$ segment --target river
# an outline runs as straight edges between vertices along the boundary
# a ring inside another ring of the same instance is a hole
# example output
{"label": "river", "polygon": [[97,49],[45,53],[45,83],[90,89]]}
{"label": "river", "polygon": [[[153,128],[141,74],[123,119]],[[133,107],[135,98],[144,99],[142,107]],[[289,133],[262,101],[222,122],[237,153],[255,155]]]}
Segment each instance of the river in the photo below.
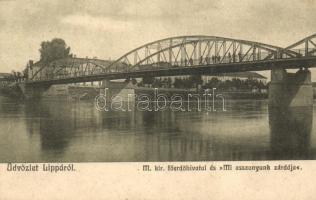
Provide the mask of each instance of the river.
{"label": "river", "polygon": [[204,110],[200,111],[174,111],[168,110],[155,112],[143,111],[100,111],[96,109],[93,101],[80,102],[76,101],[18,101],[0,96],[0,162],[107,162],[160,161],[193,161],[276,160],[299,159],[315,159],[316,136],[315,119],[311,116],[316,113],[316,109],[309,109],[307,115],[297,111],[301,116],[300,120],[288,121],[278,118],[279,111],[269,112],[267,100],[232,100],[226,102],[226,111],[208,112]]}

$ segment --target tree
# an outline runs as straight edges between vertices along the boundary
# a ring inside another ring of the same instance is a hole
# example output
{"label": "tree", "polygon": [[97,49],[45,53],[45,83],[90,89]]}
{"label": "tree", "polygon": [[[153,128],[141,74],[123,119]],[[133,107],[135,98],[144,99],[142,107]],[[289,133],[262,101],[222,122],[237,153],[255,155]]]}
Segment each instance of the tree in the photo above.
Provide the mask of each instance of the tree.
{"label": "tree", "polygon": [[151,76],[147,76],[143,77],[143,83],[146,84],[153,84],[155,82],[155,78]]}
{"label": "tree", "polygon": [[197,88],[199,84],[200,85],[204,83],[203,82],[201,75],[194,75],[190,76],[189,80],[188,80],[190,84],[188,85],[190,88],[195,87]]}
{"label": "tree", "polygon": [[17,74],[13,69],[11,73],[13,78],[16,82],[17,78]]}
{"label": "tree", "polygon": [[167,87],[169,87],[170,88],[172,84],[172,79],[169,77],[168,76],[166,83],[167,83]]}
{"label": "tree", "polygon": [[173,84],[175,88],[180,88],[182,85],[182,80],[180,78],[176,77],[174,83]]}
{"label": "tree", "polygon": [[55,38],[51,41],[45,41],[41,43],[41,48],[39,49],[40,53],[40,60],[45,63],[47,64],[55,60],[64,58],[68,57],[72,57],[72,55],[70,53],[70,47],[67,47],[67,46],[64,40],[59,38]]}
{"label": "tree", "polygon": [[216,77],[212,77],[211,80],[210,80],[205,84],[205,88],[220,88],[221,81]]}
{"label": "tree", "polygon": [[132,84],[135,85],[137,84],[137,80],[134,78],[132,78]]}
{"label": "tree", "polygon": [[28,79],[28,68],[27,67],[22,71],[23,77],[24,79]]}

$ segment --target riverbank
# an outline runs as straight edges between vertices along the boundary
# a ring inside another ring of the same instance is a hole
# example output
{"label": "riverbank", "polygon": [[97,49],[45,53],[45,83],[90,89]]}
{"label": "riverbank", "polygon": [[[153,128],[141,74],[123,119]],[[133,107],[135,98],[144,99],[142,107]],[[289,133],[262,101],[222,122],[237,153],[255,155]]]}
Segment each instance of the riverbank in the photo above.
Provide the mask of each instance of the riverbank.
{"label": "riverbank", "polygon": [[156,94],[157,95],[164,95],[169,98],[173,97],[171,96],[179,95],[183,97],[187,97],[191,95],[194,96],[194,95],[198,95],[202,97],[206,95],[212,95],[216,96],[220,95],[224,97],[226,99],[267,99],[268,97],[268,93],[264,93],[248,91],[226,91],[214,89],[206,89],[198,90],[191,88],[193,89],[189,89],[167,88],[149,88],[141,87],[143,88],[139,88],[135,89],[135,94],[140,95],[144,94],[149,95],[152,97]]}
{"label": "riverbank", "polygon": [[[92,100],[104,90],[98,86],[67,85],[53,85],[46,91],[42,95],[42,99],[59,99],[82,100]],[[149,95],[150,97],[154,97],[155,91],[159,93],[165,95],[168,99],[175,95],[179,95],[186,98],[190,94],[194,95],[197,94],[202,95],[206,93],[206,90],[202,89],[198,91],[194,88],[189,89],[169,88],[158,88],[155,90],[155,88],[139,87],[128,85],[124,87],[117,87],[111,90],[116,91],[111,93],[111,95],[116,95],[121,94],[125,96],[129,94],[134,95]],[[221,94],[225,99],[264,99],[268,98],[268,93],[255,92],[251,91],[237,91],[239,90],[232,91],[216,90],[208,89],[208,94],[212,94],[214,92],[215,95]],[[14,98],[24,98],[20,90],[16,85],[16,87],[12,87],[8,87],[0,88],[0,95],[8,96]],[[316,95],[313,97],[316,98]],[[125,97],[122,98],[126,99]]]}

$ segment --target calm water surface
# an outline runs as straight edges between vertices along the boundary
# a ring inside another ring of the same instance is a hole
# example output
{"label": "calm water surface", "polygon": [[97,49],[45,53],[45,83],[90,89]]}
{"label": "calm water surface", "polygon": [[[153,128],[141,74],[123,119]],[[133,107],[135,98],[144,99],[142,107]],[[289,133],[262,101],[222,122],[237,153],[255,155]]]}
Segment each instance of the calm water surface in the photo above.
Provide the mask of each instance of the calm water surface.
{"label": "calm water surface", "polygon": [[284,112],[268,109],[267,101],[247,100],[231,101],[227,102],[227,112],[174,112],[170,111],[156,112],[135,111],[131,112],[100,112],[95,109],[93,102],[79,102],[57,101],[26,102],[16,101],[0,96],[0,162],[48,162],[133,161],[201,161],[224,160],[255,160],[298,159],[315,159],[316,136],[315,122],[312,116],[316,110],[311,108],[288,112]]}

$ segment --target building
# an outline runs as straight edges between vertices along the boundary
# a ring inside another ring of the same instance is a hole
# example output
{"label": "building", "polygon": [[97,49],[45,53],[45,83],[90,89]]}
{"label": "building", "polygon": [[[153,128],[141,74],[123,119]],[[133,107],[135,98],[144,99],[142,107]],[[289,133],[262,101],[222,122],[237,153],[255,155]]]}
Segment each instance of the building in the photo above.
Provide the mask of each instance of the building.
{"label": "building", "polygon": [[4,79],[9,77],[12,75],[9,73],[0,73],[0,79]]}
{"label": "building", "polygon": [[[266,85],[267,83],[267,78],[255,72],[237,72],[235,73],[226,73],[214,75],[202,75],[201,78],[203,82],[202,85],[203,85],[209,82],[212,78],[216,78],[221,81],[231,80],[235,79],[244,80],[255,80],[262,83]],[[171,79],[171,81],[172,85],[175,81],[175,79],[187,79],[191,76],[189,75],[184,75],[182,76],[176,76],[164,77],[160,77],[160,79],[165,80],[169,78]]]}
{"label": "building", "polygon": [[9,79],[7,78],[11,77],[11,74],[9,73],[0,73],[0,86],[4,86],[10,83]]}
{"label": "building", "polygon": [[255,72],[237,72],[235,73],[226,73],[215,75],[217,76],[211,75],[213,76],[204,75],[202,76],[203,84],[204,84],[210,81],[214,77],[222,81],[237,79],[242,80],[257,80],[258,82],[262,82],[263,84],[267,84],[267,78],[264,76]]}

